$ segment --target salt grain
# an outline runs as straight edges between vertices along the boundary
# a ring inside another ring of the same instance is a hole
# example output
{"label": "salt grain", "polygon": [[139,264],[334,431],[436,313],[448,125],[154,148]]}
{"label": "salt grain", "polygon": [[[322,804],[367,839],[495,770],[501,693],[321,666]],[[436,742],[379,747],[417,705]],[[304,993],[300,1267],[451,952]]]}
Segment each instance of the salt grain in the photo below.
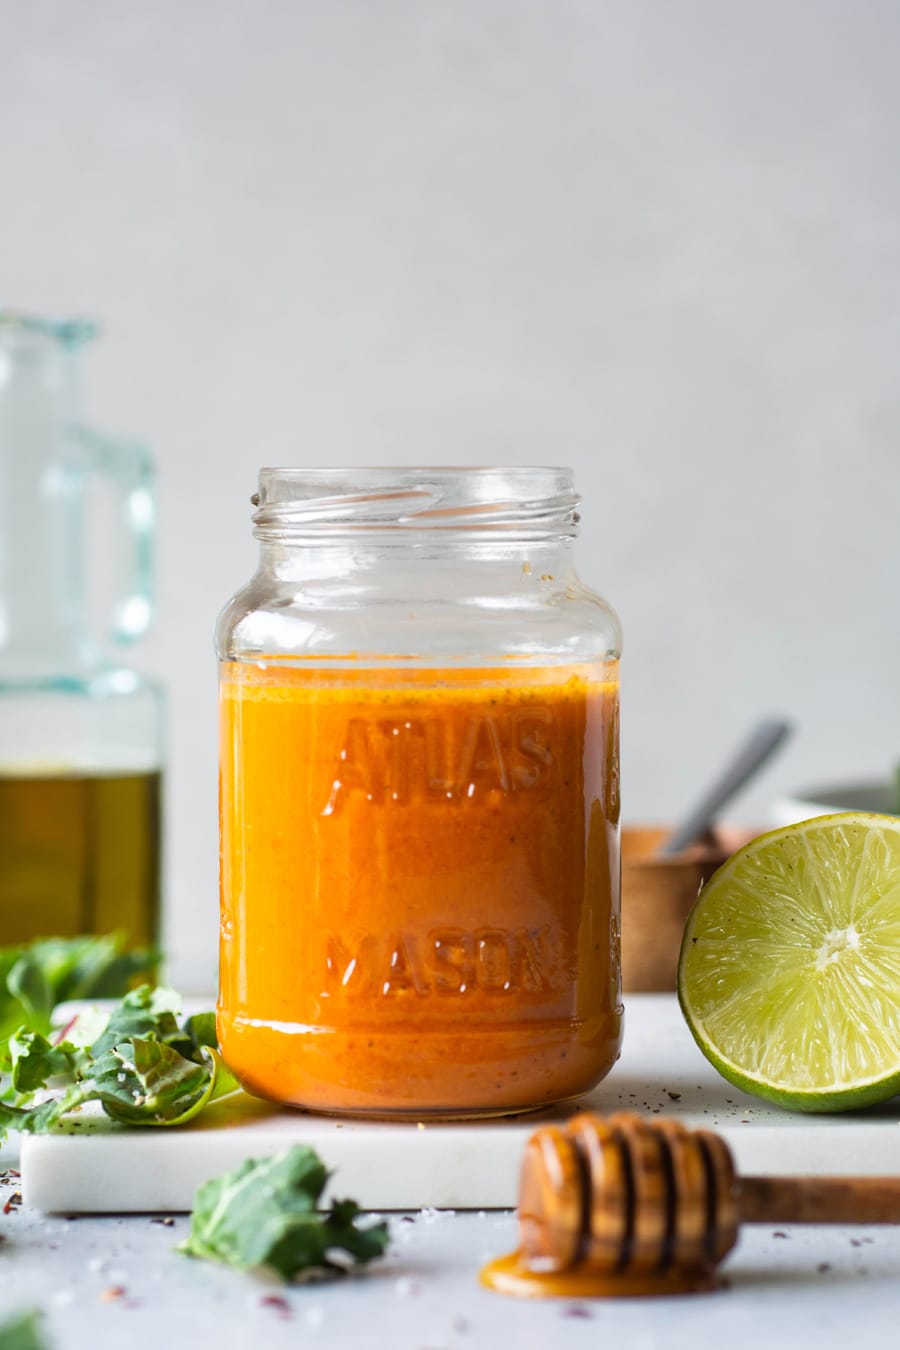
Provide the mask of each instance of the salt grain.
{"label": "salt grain", "polygon": [[421,1287],[418,1282],[409,1277],[401,1277],[395,1283],[395,1291],[398,1296],[405,1297],[417,1295],[420,1291]]}

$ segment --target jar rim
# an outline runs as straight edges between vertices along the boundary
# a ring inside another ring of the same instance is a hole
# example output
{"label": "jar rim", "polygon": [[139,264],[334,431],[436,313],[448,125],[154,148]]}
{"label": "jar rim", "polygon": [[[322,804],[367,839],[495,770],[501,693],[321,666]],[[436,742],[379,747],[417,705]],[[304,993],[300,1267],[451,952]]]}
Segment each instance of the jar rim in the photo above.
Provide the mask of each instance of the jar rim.
{"label": "jar rim", "polygon": [[580,499],[575,489],[572,470],[565,467],[517,466],[424,466],[367,466],[294,468],[264,467],[259,471],[259,489],[251,500],[256,509],[253,519],[255,535],[262,540],[321,540],[374,531],[394,537],[420,531],[436,531],[522,539],[575,537]]}

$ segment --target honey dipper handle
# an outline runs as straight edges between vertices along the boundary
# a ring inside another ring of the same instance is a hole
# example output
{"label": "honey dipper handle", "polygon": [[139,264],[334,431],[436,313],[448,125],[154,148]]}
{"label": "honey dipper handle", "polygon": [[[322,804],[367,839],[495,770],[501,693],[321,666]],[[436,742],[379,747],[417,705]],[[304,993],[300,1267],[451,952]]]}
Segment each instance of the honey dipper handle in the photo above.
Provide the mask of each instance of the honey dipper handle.
{"label": "honey dipper handle", "polygon": [[745,1222],[787,1223],[833,1223],[864,1224],[900,1223],[900,1177],[824,1177],[820,1176],[780,1177],[740,1177],[738,1203],[741,1220]]}

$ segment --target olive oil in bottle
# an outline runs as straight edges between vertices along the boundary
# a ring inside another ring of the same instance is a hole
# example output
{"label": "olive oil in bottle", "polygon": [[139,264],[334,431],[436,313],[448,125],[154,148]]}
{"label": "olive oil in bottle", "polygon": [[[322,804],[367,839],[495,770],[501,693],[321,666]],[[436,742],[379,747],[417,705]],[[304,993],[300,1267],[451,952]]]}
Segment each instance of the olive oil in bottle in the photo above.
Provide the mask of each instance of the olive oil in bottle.
{"label": "olive oil in bottle", "polygon": [[83,933],[125,932],[128,946],[154,945],[158,940],[160,897],[160,775],[159,771],[53,774],[0,773],[0,946],[43,936],[71,936]]}

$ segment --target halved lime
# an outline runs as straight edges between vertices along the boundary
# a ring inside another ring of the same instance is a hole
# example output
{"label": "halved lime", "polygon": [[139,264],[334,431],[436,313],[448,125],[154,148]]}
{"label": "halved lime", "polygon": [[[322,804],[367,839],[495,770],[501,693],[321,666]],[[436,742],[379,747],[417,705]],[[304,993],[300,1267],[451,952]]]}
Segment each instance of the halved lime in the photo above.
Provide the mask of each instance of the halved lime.
{"label": "halved lime", "polygon": [[900,1092],[900,818],[848,812],[814,819],[761,835],[730,858],[703,887],[686,925],[678,969],[678,994],[683,1013],[701,1050],[726,1078],[741,1089],[798,1110],[826,1112],[854,1109],[885,1100]]}

